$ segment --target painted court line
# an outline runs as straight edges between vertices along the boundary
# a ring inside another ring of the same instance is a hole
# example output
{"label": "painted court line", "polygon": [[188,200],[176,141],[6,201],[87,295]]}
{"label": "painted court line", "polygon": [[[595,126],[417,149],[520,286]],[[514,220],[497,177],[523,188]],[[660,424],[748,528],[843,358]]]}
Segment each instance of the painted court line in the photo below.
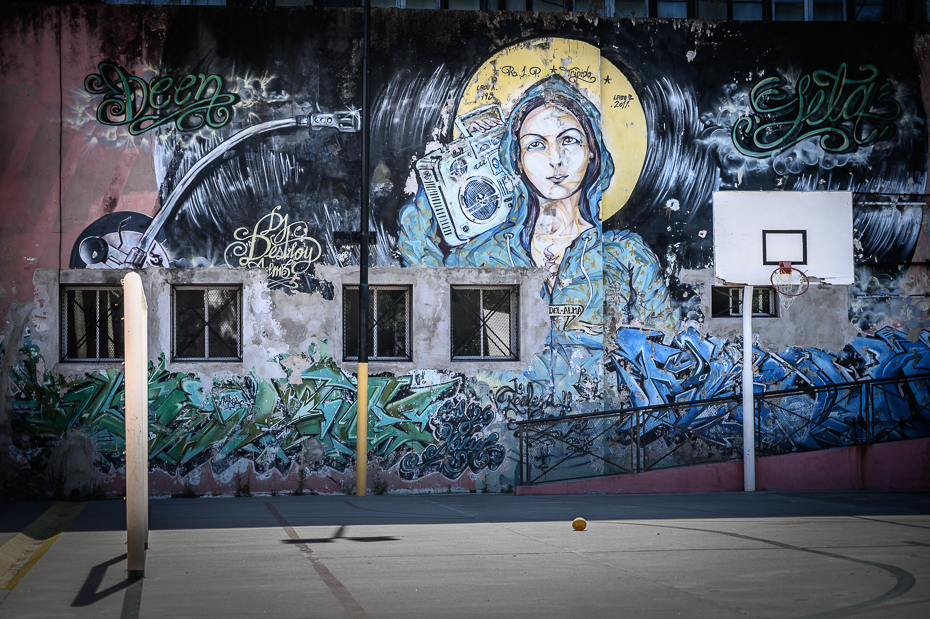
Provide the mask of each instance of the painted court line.
{"label": "painted court line", "polygon": [[311,564],[318,574],[347,612],[354,619],[367,619],[367,615],[364,610],[347,589],[330,571],[322,562],[313,555],[312,550],[307,544],[302,542],[294,529],[270,502],[263,503],[295,544],[292,544],[306,555]]}
{"label": "painted court line", "polygon": [[916,577],[909,572],[895,566],[801,546],[795,546],[773,540],[725,531],[700,528],[649,523],[626,522],[622,523],[611,523],[626,526],[644,526],[691,531],[696,531],[726,536],[734,538],[753,541],[784,549],[813,554],[878,568],[887,572],[897,580],[896,585],[884,594],[865,601],[842,608],[806,615],[800,619],[811,619],[846,616],[858,611],[876,607],[896,598],[909,591],[916,583]]}
{"label": "painted court line", "polygon": [[87,504],[86,502],[76,503],[58,502],[0,548],[0,590],[12,590],[25,575],[38,561]]}

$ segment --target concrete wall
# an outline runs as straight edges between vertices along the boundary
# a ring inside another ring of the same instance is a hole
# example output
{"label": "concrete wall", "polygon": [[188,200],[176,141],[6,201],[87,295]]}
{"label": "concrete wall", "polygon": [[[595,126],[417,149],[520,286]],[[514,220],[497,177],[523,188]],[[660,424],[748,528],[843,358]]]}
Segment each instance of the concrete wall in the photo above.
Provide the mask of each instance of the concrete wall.
{"label": "concrete wall", "polygon": [[[755,389],[765,391],[930,372],[927,185],[928,34],[922,27],[874,24],[796,24],[602,19],[592,15],[375,10],[372,21],[370,282],[411,287],[410,361],[371,360],[371,478],[395,491],[507,489],[517,483],[515,421],[739,394],[742,362],[739,318],[713,318],[713,191],[848,191],[854,193],[855,284],[814,287],[778,318],[754,320]],[[149,303],[152,492],[232,493],[239,488],[333,492],[350,485],[355,455],[356,366],[344,354],[343,288],[359,280],[359,248],[341,244],[338,233],[358,231],[360,210],[361,11],[348,9],[296,8],[258,9],[64,6],[7,8],[0,33],[1,150],[0,381],[0,472],[11,495],[120,493],[123,471],[121,363],[61,361],[61,290],[65,285],[118,283],[138,248]],[[191,283],[242,285],[241,361],[179,362],[171,358],[171,286]],[[519,289],[518,356],[511,360],[452,360],[452,285],[515,285]],[[818,450],[849,444],[860,426],[854,414],[838,414],[833,404],[817,399],[786,436],[783,420],[765,412],[760,439],[763,453]],[[891,440],[927,436],[930,425],[920,390],[877,412]],[[741,413],[713,422],[720,457],[738,455]],[[704,421],[668,415],[647,438],[655,446]],[[448,222],[431,183],[442,176]]]}

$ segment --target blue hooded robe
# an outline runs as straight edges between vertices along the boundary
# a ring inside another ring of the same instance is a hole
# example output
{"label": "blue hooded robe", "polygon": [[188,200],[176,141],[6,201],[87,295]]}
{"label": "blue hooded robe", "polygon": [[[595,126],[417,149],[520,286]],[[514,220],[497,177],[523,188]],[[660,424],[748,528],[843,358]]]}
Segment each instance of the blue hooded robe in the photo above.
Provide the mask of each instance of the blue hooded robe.
{"label": "blue hooded robe", "polygon": [[[584,408],[600,409],[603,379],[603,339],[605,287],[611,289],[611,298],[620,302],[615,309],[618,324],[651,328],[670,333],[678,324],[678,312],[670,303],[660,265],[655,256],[638,235],[627,231],[602,231],[600,216],[601,193],[608,188],[614,171],[613,160],[602,139],[600,112],[591,102],[560,76],[546,78],[528,89],[507,120],[499,150],[500,163],[515,179],[513,207],[506,221],[457,247],[441,249],[439,231],[422,186],[411,200],[401,209],[398,249],[404,265],[463,267],[538,267],[531,253],[532,233],[540,208],[518,166],[520,156],[519,125],[530,111],[548,102],[572,112],[584,127],[594,156],[584,179],[579,209],[581,217],[592,226],[575,238],[564,253],[550,286],[545,284],[539,294],[551,306],[580,306],[580,314],[550,316],[550,334],[545,349],[532,358],[522,377],[530,382],[564,413],[571,409],[571,402],[589,402]],[[554,411],[539,411],[538,416],[550,416]]]}

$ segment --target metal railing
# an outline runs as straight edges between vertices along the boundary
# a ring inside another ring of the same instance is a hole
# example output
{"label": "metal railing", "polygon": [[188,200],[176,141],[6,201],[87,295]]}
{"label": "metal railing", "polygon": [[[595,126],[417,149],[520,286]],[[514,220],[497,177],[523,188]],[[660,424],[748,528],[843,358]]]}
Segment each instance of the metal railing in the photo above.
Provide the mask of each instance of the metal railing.
{"label": "metal railing", "polygon": [[772,455],[906,439],[930,435],[930,374],[914,375],[811,387],[774,392],[756,394],[756,451],[759,456]]}
{"label": "metal railing", "polygon": [[[742,459],[742,397],[730,397],[516,422],[520,455],[520,483],[525,485],[646,471]],[[763,456],[930,436],[930,373],[755,394],[756,454]]]}
{"label": "metal railing", "polygon": [[658,406],[584,414],[550,419],[517,422],[520,445],[521,480],[524,485],[606,475],[638,472],[701,463],[739,459],[742,447],[741,398],[731,397]]}

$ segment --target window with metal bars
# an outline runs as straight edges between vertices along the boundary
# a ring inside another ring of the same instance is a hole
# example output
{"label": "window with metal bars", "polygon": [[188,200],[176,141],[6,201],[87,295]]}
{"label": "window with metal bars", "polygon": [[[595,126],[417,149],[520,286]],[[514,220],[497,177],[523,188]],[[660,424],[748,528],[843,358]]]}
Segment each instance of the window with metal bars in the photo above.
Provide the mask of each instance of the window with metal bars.
{"label": "window with metal bars", "polygon": [[[410,340],[410,328],[411,288],[403,286],[381,286],[369,285],[367,353],[369,360],[411,361]],[[344,361],[357,360],[359,345],[358,329],[359,319],[359,286],[346,286],[343,290],[343,323]]]}
{"label": "window with metal bars", "polygon": [[452,331],[452,360],[516,360],[518,356],[518,301],[519,295],[517,286],[452,286],[451,291]]}
{"label": "window with metal bars", "polygon": [[99,287],[82,286],[78,287],[63,287],[61,294],[61,360],[67,362],[90,361],[121,361],[124,356],[123,307],[123,290],[118,287]]}
{"label": "window with metal bars", "polygon": [[[742,308],[743,288],[738,286],[713,286],[712,291],[712,317],[740,317],[744,314]],[[752,317],[777,317],[777,294],[773,287],[753,287]]]}
{"label": "window with metal bars", "polygon": [[173,286],[172,291],[172,359],[178,361],[241,361],[241,288],[236,286]]}

